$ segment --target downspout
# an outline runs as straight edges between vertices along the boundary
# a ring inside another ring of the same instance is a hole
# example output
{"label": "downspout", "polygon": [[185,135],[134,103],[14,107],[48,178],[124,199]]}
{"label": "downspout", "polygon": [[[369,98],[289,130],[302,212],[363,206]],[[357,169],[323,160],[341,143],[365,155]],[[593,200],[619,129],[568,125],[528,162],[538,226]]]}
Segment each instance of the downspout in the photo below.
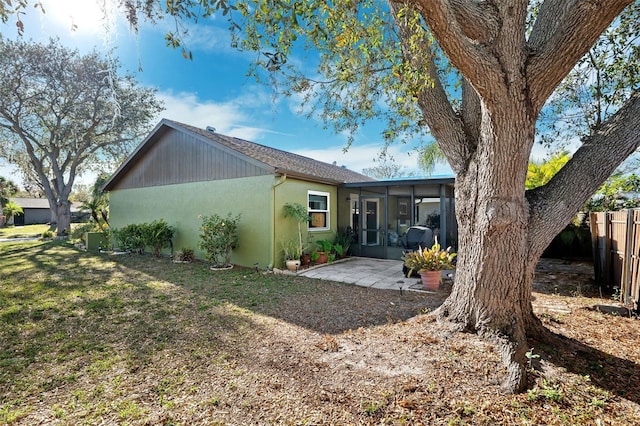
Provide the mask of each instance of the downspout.
{"label": "downspout", "polygon": [[272,267],[275,267],[275,258],[277,250],[276,243],[276,213],[277,215],[276,206],[276,188],[285,182],[287,178],[287,174],[286,173],[281,176],[279,180],[272,185],[272,195],[273,217],[271,222],[272,230],[272,244],[270,256],[270,262]]}

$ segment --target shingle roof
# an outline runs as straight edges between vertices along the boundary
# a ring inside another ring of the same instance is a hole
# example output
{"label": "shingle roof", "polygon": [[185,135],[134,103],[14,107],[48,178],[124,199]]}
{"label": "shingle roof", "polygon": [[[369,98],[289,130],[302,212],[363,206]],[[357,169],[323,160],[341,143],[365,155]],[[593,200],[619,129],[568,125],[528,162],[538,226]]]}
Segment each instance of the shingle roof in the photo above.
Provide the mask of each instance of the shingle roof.
{"label": "shingle roof", "polygon": [[276,172],[297,174],[311,178],[334,181],[338,183],[345,183],[373,181],[376,180],[343,167],[327,163],[303,156],[241,139],[212,132],[189,125],[166,119],[162,122],[170,123],[176,127],[181,127],[215,142],[223,145],[244,155],[274,168]]}

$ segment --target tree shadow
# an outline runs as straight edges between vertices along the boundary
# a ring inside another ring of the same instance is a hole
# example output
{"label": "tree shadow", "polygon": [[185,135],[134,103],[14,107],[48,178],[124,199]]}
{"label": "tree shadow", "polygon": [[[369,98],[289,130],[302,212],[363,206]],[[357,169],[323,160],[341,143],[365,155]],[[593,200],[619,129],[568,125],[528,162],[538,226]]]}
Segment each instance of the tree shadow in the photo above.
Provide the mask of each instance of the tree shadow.
{"label": "tree shadow", "polygon": [[589,376],[590,380],[593,385],[636,403],[640,403],[640,366],[635,362],[609,354],[575,339],[556,333],[546,328],[544,335],[532,340],[531,345],[541,352],[542,358],[573,373],[583,376]]}
{"label": "tree shadow", "polygon": [[[12,277],[8,277],[0,284],[0,298],[8,309],[0,309],[0,340],[4,343],[0,349],[0,395],[14,385],[20,387],[24,383],[31,383],[32,365],[53,357],[70,368],[68,378],[52,376],[43,385],[45,390],[70,380],[75,373],[99,368],[101,359],[123,360],[128,371],[135,371],[149,364],[159,351],[175,348],[191,350],[214,355],[218,353],[234,356],[241,351],[236,337],[251,330],[261,334],[264,326],[248,316],[225,309],[216,309],[217,305],[212,300],[207,304],[199,298],[186,296],[180,287],[169,282],[150,286],[150,276],[138,274],[127,267],[126,262],[94,262],[101,255],[82,252],[64,242],[52,241],[12,247],[2,250],[2,261],[12,264]],[[29,338],[25,339],[23,330],[28,330]],[[65,250],[54,250],[60,246]]]}
{"label": "tree shadow", "polygon": [[597,297],[602,297],[602,289],[598,287],[594,280],[593,266],[589,262],[581,261],[568,261],[556,259],[541,259],[536,268],[532,291],[547,294],[568,297],[574,296]]}

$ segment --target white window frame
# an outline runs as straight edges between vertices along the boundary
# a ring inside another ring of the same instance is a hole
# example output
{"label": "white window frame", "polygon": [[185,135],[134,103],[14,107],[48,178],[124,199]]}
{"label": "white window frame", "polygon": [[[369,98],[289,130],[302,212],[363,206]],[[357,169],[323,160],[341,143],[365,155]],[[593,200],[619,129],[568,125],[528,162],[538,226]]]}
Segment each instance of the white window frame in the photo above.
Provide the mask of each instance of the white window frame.
{"label": "white window frame", "polygon": [[[311,221],[310,219],[308,228],[310,232],[321,231],[325,231],[330,230],[330,193],[328,192],[315,191],[309,190],[307,196],[307,207],[310,218],[312,213],[317,212],[325,213],[325,227],[311,227]],[[326,210],[314,209],[309,208],[309,199],[311,195],[315,195],[322,196],[326,197],[327,203]]]}

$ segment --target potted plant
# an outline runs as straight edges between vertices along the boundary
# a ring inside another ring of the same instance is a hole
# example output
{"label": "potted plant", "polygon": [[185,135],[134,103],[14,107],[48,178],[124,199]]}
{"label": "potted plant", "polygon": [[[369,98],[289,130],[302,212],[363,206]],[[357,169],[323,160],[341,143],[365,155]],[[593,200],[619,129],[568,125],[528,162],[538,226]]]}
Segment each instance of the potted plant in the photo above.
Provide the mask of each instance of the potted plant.
{"label": "potted plant", "polygon": [[297,224],[298,230],[298,239],[297,243],[298,245],[297,249],[300,254],[298,257],[299,259],[304,250],[304,247],[302,239],[302,223],[308,223],[309,219],[309,214],[307,208],[303,205],[299,203],[287,203],[283,205],[284,218],[291,218],[295,220]]}
{"label": "potted plant", "polygon": [[314,252],[318,255],[311,258],[316,257],[315,262],[320,264],[327,263],[329,259],[333,245],[329,240],[319,240],[315,243],[320,247]]}
{"label": "potted plant", "polygon": [[192,263],[195,258],[195,256],[194,249],[190,248],[183,248],[183,249],[177,252],[174,257],[173,262],[176,263]]}
{"label": "potted plant", "polygon": [[283,244],[283,254],[286,266],[288,270],[296,271],[301,266],[302,247],[299,246],[298,242],[292,239]]}
{"label": "potted plant", "polygon": [[416,251],[405,253],[403,258],[404,264],[408,270],[407,277],[410,277],[415,270],[420,274],[423,284],[427,290],[438,290],[441,279],[441,271],[447,269],[454,269],[453,261],[457,254],[451,252],[451,246],[445,250],[442,250],[436,239],[436,243],[430,248],[423,249],[420,247]]}

